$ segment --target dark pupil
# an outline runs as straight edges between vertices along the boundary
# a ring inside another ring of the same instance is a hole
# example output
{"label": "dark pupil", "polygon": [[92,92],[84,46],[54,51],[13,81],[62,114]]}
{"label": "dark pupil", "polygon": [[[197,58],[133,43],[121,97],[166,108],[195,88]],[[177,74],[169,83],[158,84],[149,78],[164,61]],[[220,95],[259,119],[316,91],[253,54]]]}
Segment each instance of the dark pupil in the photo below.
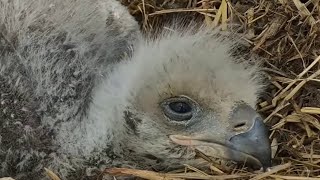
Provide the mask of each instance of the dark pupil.
{"label": "dark pupil", "polygon": [[191,111],[191,107],[186,103],[182,102],[173,102],[169,104],[169,106],[171,109],[172,110],[177,113],[186,113]]}

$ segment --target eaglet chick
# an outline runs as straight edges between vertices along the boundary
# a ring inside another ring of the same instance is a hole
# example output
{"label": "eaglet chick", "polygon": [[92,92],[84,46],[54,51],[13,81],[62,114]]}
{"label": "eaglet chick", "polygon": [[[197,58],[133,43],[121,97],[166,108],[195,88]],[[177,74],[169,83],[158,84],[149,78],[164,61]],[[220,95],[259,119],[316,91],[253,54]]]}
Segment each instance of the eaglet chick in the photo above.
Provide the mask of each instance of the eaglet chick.
{"label": "eaglet chick", "polygon": [[64,179],[76,179],[88,175],[85,170],[95,167],[129,167],[160,170],[164,171],[180,167],[184,164],[199,166],[202,161],[195,157],[195,149],[208,155],[264,167],[270,167],[270,146],[266,129],[260,117],[254,109],[259,94],[263,88],[258,66],[244,63],[255,59],[248,59],[243,62],[244,57],[231,54],[236,46],[235,40],[204,27],[198,28],[175,26],[168,30],[164,30],[157,38],[146,38],[140,32],[138,24],[130,15],[124,7],[114,0],[0,0],[0,77],[13,94],[24,99],[32,115],[21,118],[11,118],[5,117],[0,119],[0,177],[11,176],[17,179],[45,179],[43,172],[44,167],[51,169]]}

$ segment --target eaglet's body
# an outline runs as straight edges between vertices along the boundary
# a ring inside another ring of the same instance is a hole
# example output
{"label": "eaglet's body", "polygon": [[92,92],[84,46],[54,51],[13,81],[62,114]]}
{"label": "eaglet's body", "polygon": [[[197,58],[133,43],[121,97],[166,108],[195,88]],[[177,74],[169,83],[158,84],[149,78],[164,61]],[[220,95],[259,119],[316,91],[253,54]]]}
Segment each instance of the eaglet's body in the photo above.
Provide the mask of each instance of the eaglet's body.
{"label": "eaglet's body", "polygon": [[[270,153],[264,130],[259,127],[256,119],[260,118],[253,110],[261,86],[256,67],[235,63],[230,54],[232,44],[203,29],[195,33],[181,29],[163,34],[160,39],[146,40],[142,38],[137,24],[124,8],[118,2],[111,0],[96,0],[92,1],[80,0],[1,0],[0,5],[0,76],[10,87],[15,92],[31,105],[34,116],[23,119],[0,119],[0,161],[0,176],[12,176],[18,179],[43,179],[43,168],[47,167],[53,170],[63,178],[70,179],[77,179],[85,174],[85,170],[95,167],[116,166],[151,168],[162,170],[188,163],[196,165],[199,161],[194,159],[194,148],[189,148],[184,139],[203,150],[210,150],[223,157],[239,161],[250,154],[256,158],[261,155]],[[241,145],[249,140],[255,145],[262,145],[263,149],[258,152],[254,149],[247,150]],[[236,136],[252,129],[258,132],[261,142],[256,142],[257,136],[249,134],[242,137]],[[258,161],[269,164],[269,157]]]}

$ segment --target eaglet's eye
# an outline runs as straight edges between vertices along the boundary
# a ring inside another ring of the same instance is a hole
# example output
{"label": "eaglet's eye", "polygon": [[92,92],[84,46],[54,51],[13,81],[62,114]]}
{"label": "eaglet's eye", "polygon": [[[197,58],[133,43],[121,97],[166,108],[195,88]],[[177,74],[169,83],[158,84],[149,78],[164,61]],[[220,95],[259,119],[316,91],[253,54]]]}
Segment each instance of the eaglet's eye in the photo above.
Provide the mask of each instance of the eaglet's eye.
{"label": "eaglet's eye", "polygon": [[181,113],[180,114],[191,112],[191,108],[189,104],[185,102],[173,102],[169,104],[170,109],[177,113]]}
{"label": "eaglet's eye", "polygon": [[193,101],[188,98],[181,96],[183,97],[178,97],[170,98],[164,101],[161,105],[164,113],[170,120],[175,121],[185,121],[190,120],[193,116],[194,111],[195,113],[195,104]]}

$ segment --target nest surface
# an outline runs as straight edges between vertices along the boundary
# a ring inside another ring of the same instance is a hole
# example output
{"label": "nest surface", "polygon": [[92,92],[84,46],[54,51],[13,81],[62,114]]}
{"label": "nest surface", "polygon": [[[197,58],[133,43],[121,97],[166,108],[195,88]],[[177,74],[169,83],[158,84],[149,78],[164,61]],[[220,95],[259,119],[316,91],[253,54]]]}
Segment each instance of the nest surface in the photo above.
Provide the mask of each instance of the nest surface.
{"label": "nest surface", "polygon": [[130,12],[140,23],[144,32],[153,32],[163,22],[171,17],[180,15],[186,19],[201,21],[211,26],[219,26],[228,31],[227,24],[234,23],[240,24],[245,40],[251,44],[250,50],[264,58],[263,69],[268,75],[270,81],[267,90],[260,100],[258,106],[259,112],[265,116],[265,121],[271,128],[271,135],[273,154],[273,167],[270,171],[263,173],[248,172],[242,168],[229,169],[216,165],[210,166],[210,172],[203,172],[188,166],[188,173],[178,173],[160,174],[152,172],[117,169],[112,173],[131,174],[148,179],[249,179],[320,179],[320,77],[320,0],[237,0],[232,1],[222,0],[122,0],[123,4],[127,6]]}

